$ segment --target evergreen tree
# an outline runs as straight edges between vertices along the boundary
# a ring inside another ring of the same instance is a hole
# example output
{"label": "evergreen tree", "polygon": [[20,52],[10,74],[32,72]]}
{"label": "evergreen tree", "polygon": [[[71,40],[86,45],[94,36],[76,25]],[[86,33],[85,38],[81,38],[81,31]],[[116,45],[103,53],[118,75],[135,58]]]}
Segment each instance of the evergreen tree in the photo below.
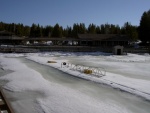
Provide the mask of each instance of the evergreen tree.
{"label": "evergreen tree", "polygon": [[84,23],[80,23],[80,25],[78,27],[78,33],[81,34],[85,34],[86,32],[86,28]]}
{"label": "evergreen tree", "polygon": [[4,30],[4,26],[3,22],[0,22],[0,31],[3,31]]}
{"label": "evergreen tree", "polygon": [[110,34],[110,26],[107,22],[107,24],[105,24],[105,34]]}
{"label": "evergreen tree", "polygon": [[66,27],[68,28],[63,29],[63,36],[66,37],[72,37],[72,28],[68,26]]}
{"label": "evergreen tree", "polygon": [[43,28],[42,33],[44,37],[50,37],[53,30],[53,27],[51,26],[45,26],[47,27]]}
{"label": "evergreen tree", "polygon": [[66,31],[67,29],[67,37],[72,37],[72,28],[68,26],[67,27]]}
{"label": "evergreen tree", "polygon": [[140,21],[139,32],[138,30],[139,35],[139,39],[140,39],[144,42],[145,42],[149,41],[150,43],[150,10],[148,11],[143,13],[143,14]]}
{"label": "evergreen tree", "polygon": [[42,27],[40,27],[39,23],[37,27],[36,26],[35,35],[37,37],[42,37]]}
{"label": "evergreen tree", "polygon": [[28,26],[24,26],[24,31],[23,36],[29,36],[30,34],[30,27]]}
{"label": "evergreen tree", "polygon": [[79,29],[79,25],[78,24],[74,24],[73,26],[72,35],[74,37],[78,37]]}
{"label": "evergreen tree", "polygon": [[62,31],[62,27],[60,27],[58,23],[54,26],[53,32],[52,30],[52,35],[50,36],[55,37],[62,37],[63,36]]}
{"label": "evergreen tree", "polygon": [[37,37],[35,36],[36,26],[37,28],[36,24],[33,23],[30,30],[30,37]]}
{"label": "evergreen tree", "polygon": [[121,34],[121,30],[118,24],[117,26],[116,24],[114,34]]}
{"label": "evergreen tree", "polygon": [[101,34],[105,34],[105,27],[103,23],[100,27],[101,31]]}
{"label": "evergreen tree", "polygon": [[108,33],[113,34],[117,34],[116,31],[116,26],[112,24],[110,26],[110,31],[109,29],[110,32]]}
{"label": "evergreen tree", "polygon": [[96,29],[96,34],[101,34],[101,31],[100,26],[97,26]]}
{"label": "evergreen tree", "polygon": [[129,22],[126,22],[123,27],[122,29],[123,29],[124,34],[129,36],[132,41],[136,41],[138,39],[138,35],[137,28],[136,26],[132,26]]}
{"label": "evergreen tree", "polygon": [[[16,35],[21,37],[22,35],[23,37],[23,31],[24,33],[23,28],[24,27],[23,24],[17,24],[15,27],[15,33]],[[8,31],[10,31],[9,29]]]}
{"label": "evergreen tree", "polygon": [[88,28],[88,33],[91,34],[96,34],[96,31],[99,29],[96,29],[96,25],[94,25],[93,23],[89,25]]}

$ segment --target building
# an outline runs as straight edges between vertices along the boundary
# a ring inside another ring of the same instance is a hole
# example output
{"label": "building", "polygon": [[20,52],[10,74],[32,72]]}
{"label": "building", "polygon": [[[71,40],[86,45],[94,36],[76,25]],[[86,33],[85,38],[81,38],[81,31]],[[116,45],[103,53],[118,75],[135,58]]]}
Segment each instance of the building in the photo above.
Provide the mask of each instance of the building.
{"label": "building", "polygon": [[95,46],[108,47],[112,47],[118,45],[124,46],[128,46],[129,42],[131,41],[130,38],[125,35],[111,34],[79,34],[78,36],[80,43],[79,41],[79,45],[84,46]]}
{"label": "building", "polygon": [[[46,41],[44,42],[48,41],[52,41],[54,45],[56,45],[60,43],[69,42],[76,42],[75,46],[91,46],[98,47],[96,46],[101,47],[112,47],[118,45],[125,46],[123,47],[128,46],[128,45],[131,40],[126,35],[110,34],[78,34],[78,38],[72,38],[74,37],[68,38],[62,38],[46,37],[38,37],[32,38],[28,37],[24,38],[26,37],[20,37],[16,36],[12,33],[5,31],[0,31],[0,44],[22,44],[29,41],[29,42],[33,42],[36,41],[40,43]],[[72,45],[74,45],[73,43]]]}
{"label": "building", "polygon": [[123,55],[123,48],[125,47],[121,46],[117,45],[119,46],[114,46],[113,50],[113,54],[116,55]]}
{"label": "building", "polygon": [[19,44],[22,43],[24,38],[22,37],[15,36],[13,33],[5,31],[0,31],[0,45],[4,44],[9,45]]}

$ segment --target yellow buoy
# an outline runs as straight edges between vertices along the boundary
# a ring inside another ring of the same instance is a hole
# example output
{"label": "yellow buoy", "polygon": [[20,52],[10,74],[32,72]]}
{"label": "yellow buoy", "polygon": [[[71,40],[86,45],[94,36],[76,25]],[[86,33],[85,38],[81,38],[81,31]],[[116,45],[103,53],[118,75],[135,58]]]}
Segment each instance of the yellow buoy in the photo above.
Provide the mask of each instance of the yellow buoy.
{"label": "yellow buoy", "polygon": [[87,74],[92,74],[92,70],[86,69],[84,69],[84,73]]}
{"label": "yellow buoy", "polygon": [[49,61],[46,63],[58,63],[55,61]]}

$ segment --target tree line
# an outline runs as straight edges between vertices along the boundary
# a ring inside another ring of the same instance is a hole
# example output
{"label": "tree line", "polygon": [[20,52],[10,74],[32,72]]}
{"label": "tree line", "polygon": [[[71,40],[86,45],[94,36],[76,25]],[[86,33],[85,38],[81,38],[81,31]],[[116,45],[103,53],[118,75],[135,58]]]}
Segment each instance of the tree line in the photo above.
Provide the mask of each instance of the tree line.
{"label": "tree line", "polygon": [[[71,27],[67,26],[67,28],[64,28],[57,23],[55,26],[52,26],[48,25],[44,27],[39,25],[40,24],[35,24],[33,23],[31,27],[29,26],[25,26],[22,24],[17,24],[13,23],[9,24],[1,22],[0,23],[0,31],[1,31],[5,30],[13,33],[18,36],[36,37],[77,37],[79,33],[80,34],[86,34],[84,33],[93,34],[128,34],[132,36],[133,34],[131,33],[137,33],[137,26],[133,26],[128,22],[125,23],[123,27],[119,27],[119,25],[108,24],[103,24],[99,26],[96,25],[92,23],[86,28],[84,23],[76,23]],[[133,37],[136,38],[138,37]]]}
{"label": "tree line", "polygon": [[134,26],[130,24],[132,23],[127,22],[126,21],[122,27],[118,26],[120,25],[107,24],[109,23],[99,25],[99,26],[92,23],[87,26],[89,27],[86,27],[84,23],[74,23],[72,27],[70,26],[66,26],[68,27],[64,28],[57,23],[55,26],[48,25],[44,27],[38,24],[33,23],[31,26],[27,26],[20,23],[19,24],[11,23],[10,24],[6,23],[0,22],[0,31],[7,30],[5,31],[11,32],[16,35],[22,37],[22,36],[29,37],[60,37],[72,37],[77,38],[78,36],[78,34],[120,34],[127,35],[134,41],[138,39],[139,39],[146,42],[146,41],[150,41],[150,10],[148,11],[143,13],[142,18],[141,16],[140,25],[138,26]]}

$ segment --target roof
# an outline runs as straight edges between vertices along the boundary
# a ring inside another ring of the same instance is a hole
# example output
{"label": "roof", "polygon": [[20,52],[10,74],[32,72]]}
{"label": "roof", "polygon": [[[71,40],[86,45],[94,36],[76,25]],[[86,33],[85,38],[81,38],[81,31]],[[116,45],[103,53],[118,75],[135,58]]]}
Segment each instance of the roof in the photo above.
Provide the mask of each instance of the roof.
{"label": "roof", "polygon": [[102,41],[100,40],[107,41],[129,41],[130,39],[130,38],[126,36],[128,35],[124,35],[112,34],[78,34],[79,39],[86,40],[95,40]]}

